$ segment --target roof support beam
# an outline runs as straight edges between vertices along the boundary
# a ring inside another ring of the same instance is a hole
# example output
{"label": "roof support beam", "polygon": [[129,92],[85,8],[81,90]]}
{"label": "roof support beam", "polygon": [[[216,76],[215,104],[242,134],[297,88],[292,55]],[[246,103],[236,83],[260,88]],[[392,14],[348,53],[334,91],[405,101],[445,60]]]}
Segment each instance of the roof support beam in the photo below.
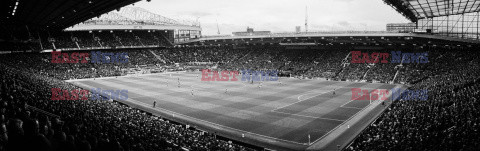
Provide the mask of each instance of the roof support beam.
{"label": "roof support beam", "polygon": [[469,0],[467,0],[467,1],[464,8],[462,12],[462,15],[464,13],[467,7],[469,2],[471,1]]}
{"label": "roof support beam", "polygon": [[418,1],[420,0],[417,0],[417,2],[420,7],[423,11],[423,13],[425,16],[425,18],[428,18],[429,17],[427,13],[420,2]]}
{"label": "roof support beam", "polygon": [[[435,1],[437,9],[439,15],[441,15],[440,9],[439,8],[438,1],[437,0]],[[445,4],[445,1],[444,2]],[[446,13],[445,12],[445,14],[446,14]]]}
{"label": "roof support beam", "polygon": [[[409,4],[407,5],[410,5],[415,12],[416,14],[415,18],[416,16],[416,18],[420,17],[420,14],[419,13],[413,6],[409,1],[404,2]],[[418,1],[419,0],[417,0],[417,1]]]}
{"label": "roof support beam", "polygon": [[459,11],[460,13],[461,3],[462,5],[462,0],[461,0],[458,2],[457,15],[458,13]]}
{"label": "roof support beam", "polygon": [[[477,12],[480,11],[479,8],[480,8],[480,4],[479,5],[477,5],[477,8],[474,10],[474,12]],[[480,3],[480,2],[479,2]]]}
{"label": "roof support beam", "polygon": [[478,1],[473,1],[473,3],[469,10],[468,11],[468,12],[472,12],[472,9],[475,7],[473,7],[476,3]]}
{"label": "roof support beam", "polygon": [[427,1],[429,0],[426,0],[428,6],[430,10],[431,15],[434,16],[432,8],[429,2]]}
{"label": "roof support beam", "polygon": [[409,19],[414,23],[420,19],[436,17],[454,15],[458,15],[467,13],[471,13],[480,11],[480,0],[382,0],[386,3],[391,6],[397,11]]}

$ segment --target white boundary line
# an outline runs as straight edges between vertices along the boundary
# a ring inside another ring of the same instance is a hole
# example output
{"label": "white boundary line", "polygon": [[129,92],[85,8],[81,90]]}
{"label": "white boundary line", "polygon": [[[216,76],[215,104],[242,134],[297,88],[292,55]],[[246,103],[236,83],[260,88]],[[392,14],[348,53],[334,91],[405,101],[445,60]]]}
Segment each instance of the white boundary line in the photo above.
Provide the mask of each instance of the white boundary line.
{"label": "white boundary line", "polygon": [[[302,100],[301,101],[300,97],[305,95],[314,93],[316,92],[309,92],[314,90],[309,90],[311,91],[308,91],[298,96],[297,98],[299,101],[294,102],[272,110],[270,111],[277,112],[276,110],[284,108],[292,105],[309,99],[320,95],[328,93],[334,91],[332,90],[328,91],[323,93],[321,93],[317,95],[312,96]],[[340,107],[345,108],[364,109],[363,108],[351,107],[345,107],[343,106],[349,103],[354,100],[351,100],[347,102],[340,106]],[[356,87],[340,87],[343,88],[358,88]],[[318,89],[313,89],[316,90]]]}
{"label": "white boundary line", "polygon": [[302,100],[301,101],[300,97],[305,95],[307,94],[311,94],[316,92],[310,92],[318,89],[315,89],[305,92],[297,97],[297,99],[298,101],[288,104],[278,108],[276,108],[270,111],[275,112],[275,110],[281,109],[292,105],[298,103],[309,99],[323,94],[330,92],[334,91],[333,90],[318,94],[319,95],[315,95]]}
{"label": "white boundary line", "polygon": [[[353,101],[358,99],[359,98],[363,96],[360,96],[354,99],[352,99],[349,101],[340,106],[340,107],[345,108],[350,108],[363,109],[363,108],[349,107],[344,107],[344,106]],[[365,106],[366,107],[369,105]],[[369,104],[371,104],[370,102]]]}
{"label": "white boundary line", "polygon": [[[338,125],[338,126],[331,130],[327,133],[325,134],[321,137],[311,143],[311,144],[306,150],[311,147],[311,146],[329,135],[330,135],[330,133],[342,126],[344,126],[344,124],[348,122],[353,118],[357,116],[358,114],[362,112],[366,109],[372,105],[371,103],[365,107],[361,110],[359,111],[348,119],[346,120],[342,123]],[[395,87],[393,88],[400,86],[395,84],[389,84],[391,85],[395,85]],[[337,137],[344,133],[346,131],[341,132]],[[329,143],[328,141],[325,145],[321,146],[320,147],[320,148],[323,147]],[[378,104],[370,110],[370,111],[374,109],[374,108],[378,106]],[[393,94],[389,94],[389,96],[387,97],[389,97]],[[363,118],[363,117],[367,115],[365,113],[365,115],[361,117]],[[334,140],[330,140],[330,142],[332,141]],[[354,125],[356,123],[355,121]],[[369,113],[368,111],[367,113]]]}
{"label": "white boundary line", "polygon": [[[178,115],[194,120],[200,121],[215,126],[233,130],[247,134],[259,136],[266,138],[268,138],[274,140],[278,140],[295,144],[306,146],[308,147],[309,145],[305,143],[296,142],[273,137],[255,133],[238,129],[230,127],[216,123],[211,122],[204,120],[196,118],[186,115],[182,114],[166,109],[160,107],[152,108],[150,104],[149,104],[139,101],[129,98],[125,101],[129,101],[132,103],[138,102],[136,104],[147,108],[151,108],[151,109],[156,110],[161,112],[163,110],[164,112],[162,113],[168,114],[165,112],[169,112],[167,113],[173,115]],[[91,86],[84,84],[80,84],[83,85],[86,87],[91,87]],[[140,105],[142,104],[147,104],[145,105]]]}
{"label": "white boundary line", "polygon": [[[244,133],[248,134],[255,135],[271,139],[276,140],[280,140],[286,142],[298,144],[302,145],[306,145],[303,143],[302,143],[286,140],[269,136],[264,135],[251,132],[238,129],[230,127],[216,123],[211,122],[204,120],[196,118],[186,115],[182,114],[166,109],[159,107],[161,108],[152,108],[155,110],[162,110],[168,112],[173,114],[171,115],[178,115],[192,119],[200,121],[206,123],[216,126],[225,128],[230,129]],[[131,101],[133,104],[133,101],[144,104],[148,104],[146,105],[147,107],[151,108],[149,104],[139,101],[131,99],[126,100],[129,101]],[[143,105],[144,106],[145,108],[145,105]]]}
{"label": "white boundary line", "polygon": [[[343,122],[328,132],[323,135],[322,137],[318,138],[309,144],[307,143],[303,143],[292,141],[282,139],[264,135],[251,132],[238,129],[219,124],[200,119],[196,118],[186,115],[182,114],[162,108],[153,108],[154,110],[165,111],[172,114],[172,115],[176,114],[187,118],[197,120],[215,126],[233,130],[247,134],[259,136],[275,140],[280,140],[282,141],[305,146],[309,147],[313,144],[314,144],[328,135],[333,131],[336,130],[346,122],[350,120],[369,106],[372,104],[370,104],[366,106],[366,107],[359,111],[348,119],[347,120],[343,120]],[[151,108],[149,104],[129,98],[125,101],[129,101],[132,103],[137,102],[137,106],[138,105],[148,108]],[[310,90],[296,98],[299,99],[299,97],[303,95],[308,94],[314,90]],[[87,81],[87,79],[80,79],[82,80],[77,80],[80,81]],[[292,103],[293,104],[300,102],[305,100],[303,100]],[[277,112],[275,108],[274,110],[271,110],[271,112]],[[333,119],[328,119],[331,120],[339,121],[341,120]],[[84,84],[81,84],[87,87],[91,87]],[[71,81],[65,81],[68,82],[74,82],[73,80]],[[350,87],[341,87],[344,88],[352,88]],[[302,116],[306,117],[310,117],[308,116],[302,115]],[[309,98],[311,98],[319,95],[316,95]],[[329,120],[326,118],[322,118],[320,119],[325,119]],[[340,82],[338,81],[332,81],[335,82]],[[328,93],[326,92],[325,92],[321,94]],[[147,104],[145,105],[140,105],[142,104]],[[110,78],[114,78],[112,77],[107,77]],[[294,115],[289,113],[287,114]],[[123,77],[127,77],[129,76],[125,76]],[[180,91],[178,92],[182,92],[184,91]],[[277,113],[281,113],[283,112],[279,112]],[[320,117],[316,117],[314,118],[318,118]],[[283,108],[287,106],[282,107]],[[347,82],[349,81],[344,81]],[[330,92],[332,91],[327,91]],[[281,108],[276,108],[279,109]]]}
{"label": "white boundary line", "polygon": [[[192,89],[198,90],[205,89],[209,89],[213,87],[207,88],[199,86],[199,84],[193,84],[190,86]],[[247,86],[242,82],[240,83],[244,86],[241,87],[233,88],[230,89],[236,90],[234,89],[239,89]],[[199,88],[195,88],[196,86],[201,87]]]}
{"label": "white boundary line", "polygon": [[[354,98],[353,100],[351,99],[352,100],[348,101],[340,106],[341,107],[342,107],[355,100]],[[347,106],[346,108],[348,108]]]}
{"label": "white boundary line", "polygon": [[[88,81],[96,79],[112,79],[120,77],[131,77],[148,76],[162,74],[168,74],[177,73],[177,71],[176,71],[172,72],[166,72],[156,73],[140,74],[133,74],[121,76],[102,77],[94,78],[78,79],[63,80],[66,82],[71,82],[84,81]],[[185,71],[178,71],[179,72],[187,72]]]}
{"label": "white boundary line", "polygon": [[[339,107],[342,108],[355,109],[359,109],[360,110],[364,108],[352,107]],[[369,105],[365,106],[366,107]]]}
{"label": "white boundary line", "polygon": [[273,112],[285,114],[297,116],[304,117],[312,118],[317,119],[321,119],[328,120],[337,121],[344,122],[345,120],[336,119],[330,118],[324,118],[312,116],[305,115],[295,114],[289,113],[278,111],[271,111]]}

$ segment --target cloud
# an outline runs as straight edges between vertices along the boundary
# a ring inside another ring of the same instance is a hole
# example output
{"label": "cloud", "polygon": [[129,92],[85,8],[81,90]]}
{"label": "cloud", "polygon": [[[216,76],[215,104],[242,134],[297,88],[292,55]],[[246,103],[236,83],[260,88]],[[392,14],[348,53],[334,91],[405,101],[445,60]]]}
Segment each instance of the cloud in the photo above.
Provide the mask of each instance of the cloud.
{"label": "cloud", "polygon": [[342,26],[347,26],[347,27],[352,25],[348,22],[346,21],[339,21],[338,24]]}
{"label": "cloud", "polygon": [[140,7],[157,14],[175,19],[182,18],[196,20],[198,16],[203,29],[202,34],[207,35],[217,34],[217,21],[220,26],[221,34],[237,31],[244,31],[248,25],[256,30],[268,30],[274,32],[293,32],[296,26],[301,26],[304,31],[305,17],[305,6],[308,6],[308,19],[309,31],[349,30],[385,30],[386,23],[405,23],[409,21],[389,6],[385,4],[380,0],[158,0],[149,2],[141,1],[134,5]]}
{"label": "cloud", "polygon": [[182,15],[188,15],[194,17],[204,17],[214,15],[214,14],[209,12],[193,11],[179,11],[179,13],[177,14]]}

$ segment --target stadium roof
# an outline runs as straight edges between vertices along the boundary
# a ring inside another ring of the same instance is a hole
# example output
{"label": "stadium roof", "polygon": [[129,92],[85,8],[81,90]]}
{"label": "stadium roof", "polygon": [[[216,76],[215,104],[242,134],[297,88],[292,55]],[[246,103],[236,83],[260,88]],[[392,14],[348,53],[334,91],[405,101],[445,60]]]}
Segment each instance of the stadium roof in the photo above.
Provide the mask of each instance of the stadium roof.
{"label": "stadium roof", "polygon": [[141,0],[5,0],[0,3],[1,11],[0,20],[5,20],[11,23],[15,23],[45,27],[58,28],[62,29],[84,21],[89,19],[111,11],[118,8],[134,3]]}
{"label": "stadium roof", "polygon": [[480,1],[476,0],[384,0],[384,2],[390,5],[403,15],[413,22],[415,22],[419,19],[429,18],[442,16],[455,15],[480,11]]}
{"label": "stadium roof", "polygon": [[108,13],[106,13],[98,17],[95,17],[84,22],[82,23],[87,23],[89,22],[94,23],[100,21],[108,21],[112,23],[113,24],[116,22],[129,22],[132,24],[148,24],[163,25],[167,24],[174,25],[194,25],[199,26],[198,22],[182,20],[177,20],[166,17],[150,12],[147,10],[142,8],[136,7],[124,7],[120,9],[116,9],[119,11],[112,11]]}

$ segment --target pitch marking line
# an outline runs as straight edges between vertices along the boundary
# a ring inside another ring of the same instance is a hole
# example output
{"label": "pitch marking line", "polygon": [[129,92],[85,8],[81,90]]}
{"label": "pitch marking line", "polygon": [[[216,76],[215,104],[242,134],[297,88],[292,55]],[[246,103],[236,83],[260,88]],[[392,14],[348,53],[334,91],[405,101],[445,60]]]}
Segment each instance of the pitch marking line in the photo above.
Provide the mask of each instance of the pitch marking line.
{"label": "pitch marking line", "polygon": [[[361,109],[362,109],[364,108],[352,107],[344,107],[344,106],[353,101],[357,100],[357,99],[362,97],[363,96],[359,96],[359,97],[352,99],[349,101],[340,106],[340,107],[345,108]],[[378,100],[373,100],[372,102],[371,99],[369,103],[370,105],[373,101],[377,101]],[[369,105],[365,106],[366,107]],[[360,99],[359,101],[361,101]]]}
{"label": "pitch marking line", "polygon": [[[343,126],[352,119],[358,115],[359,116],[358,114],[362,112],[369,107],[373,105],[371,103],[369,104],[362,109],[352,116],[350,116],[350,118],[346,120],[342,123],[338,125],[338,126],[331,130],[327,133],[321,137],[316,140],[315,140],[310,144],[314,144],[318,142],[319,141],[320,141],[325,137],[329,135],[335,130],[336,130],[342,126]],[[371,112],[371,111],[372,110],[380,104],[381,103],[379,103],[375,105],[372,109],[366,113],[364,114],[367,114]],[[387,96],[389,97],[392,95],[390,94]],[[339,136],[338,134],[337,138]],[[355,124],[354,122],[353,124]]]}
{"label": "pitch marking line", "polygon": [[[343,108],[353,109],[357,109],[360,110],[364,108],[352,107],[340,107]],[[367,106],[368,106],[368,105],[367,104]]]}
{"label": "pitch marking line", "polygon": [[[193,89],[197,90],[208,89],[212,88],[214,87],[207,88],[200,86],[198,85],[200,84],[192,84],[190,87]],[[244,86],[241,87],[231,88],[231,90],[239,89],[247,86],[242,82],[241,84]],[[196,88],[196,87],[200,87],[201,88]]]}
{"label": "pitch marking line", "polygon": [[[247,134],[253,135],[254,136],[258,136],[271,139],[274,140],[280,140],[280,141],[292,143],[300,145],[309,146],[308,143],[303,143],[287,140],[286,140],[279,138],[268,136],[260,134],[242,130],[230,127],[216,123],[215,123],[201,119],[196,118],[169,110],[161,107],[157,107],[152,109],[162,112],[167,114],[181,116],[194,120],[203,122],[214,126],[221,127],[233,130]],[[129,98],[126,100],[132,102],[130,103],[138,102],[135,104],[142,106],[146,108],[152,108],[151,105],[144,102],[135,100],[131,98]],[[90,87],[92,86],[86,85],[82,83],[81,85],[85,86],[86,87]]]}
{"label": "pitch marking line", "polygon": [[[275,140],[280,140],[286,142],[302,145],[306,146],[310,146],[309,145],[305,145],[305,143],[296,142],[273,137],[255,133],[238,129],[215,123],[201,119],[196,118],[186,115],[182,114],[159,107],[157,108],[153,108],[154,110],[161,111],[163,110],[165,114],[165,112],[171,113],[173,116],[174,114],[179,115],[191,119],[199,121],[213,125],[219,127],[227,128],[230,129],[247,134],[259,136]],[[127,101],[133,102],[137,102],[143,104],[147,104],[142,106],[147,108],[151,108],[149,104],[129,98]]]}
{"label": "pitch marking line", "polygon": [[344,107],[344,106],[357,99],[361,97],[361,96],[354,99],[350,99],[352,100],[348,101],[339,107],[346,108],[357,108],[355,107]]}
{"label": "pitch marking line", "polygon": [[[354,100],[351,100],[339,107],[346,108],[356,109],[360,110],[355,114],[352,116],[351,116],[346,120],[331,119],[325,118],[316,117],[304,115],[301,115],[286,113],[274,110],[278,110],[276,109],[272,110],[272,112],[275,112],[287,114],[294,115],[298,116],[315,118],[331,120],[343,122],[334,128],[329,131],[321,137],[310,143],[313,144],[321,140],[332,132],[337,129],[341,126],[343,126],[346,122],[350,120],[371,105],[371,103],[370,103],[366,106],[364,108],[350,107],[342,107],[345,105],[349,103]],[[304,94],[303,94],[296,98],[298,99],[302,96],[310,93],[306,93]],[[299,102],[304,101],[304,100],[301,100],[302,101],[298,101],[291,104],[289,105],[292,105]],[[318,95],[314,96],[313,96],[306,99],[305,100],[310,99],[310,98],[318,96]],[[330,92],[331,92],[334,90],[323,93],[321,94],[324,94]],[[286,107],[286,106],[282,107],[282,108]],[[341,87],[344,88],[346,87]],[[351,88],[353,87],[348,87]],[[321,95],[320,93],[319,95]],[[280,109],[279,107],[278,109]]]}
{"label": "pitch marking line", "polygon": [[312,96],[302,100],[301,98],[300,100],[300,97],[305,95],[308,94],[312,94],[317,92],[310,92],[318,89],[313,89],[315,90],[311,90],[304,93],[298,96],[297,99],[298,101],[288,104],[278,108],[276,108],[270,111],[274,112],[279,109],[281,109],[292,105],[298,103],[309,99],[323,94],[330,92],[334,91],[333,90],[322,93],[320,93],[317,95]]}
{"label": "pitch marking line", "polygon": [[[348,119],[344,121],[336,127],[321,137],[315,140],[310,144],[306,143],[301,143],[293,141],[286,140],[269,136],[267,136],[260,134],[255,133],[242,130],[226,126],[220,124],[214,123],[200,119],[195,118],[182,114],[178,113],[162,108],[154,108],[154,110],[163,110],[170,113],[175,113],[181,116],[200,121],[216,126],[222,127],[234,130],[248,134],[259,136],[272,139],[275,140],[279,140],[292,143],[307,146],[311,146],[309,145],[314,144],[317,142],[321,140],[328,135],[333,131],[337,129],[341,126],[345,124],[344,123],[348,121],[364,110],[369,106],[372,104],[369,104],[360,111],[355,114]],[[147,104],[145,105],[141,105],[144,107],[149,108],[150,105],[146,103],[129,98],[126,100],[132,102],[137,102],[143,104]],[[83,85],[87,87],[91,87],[90,86],[84,85],[82,82],[81,85]],[[296,101],[295,103],[291,103],[293,104],[297,103]],[[308,94],[308,91],[307,93],[304,94]],[[81,83],[76,83],[79,84]]]}
{"label": "pitch marking line", "polygon": [[344,126],[345,123],[349,121],[354,117],[358,115],[358,114],[364,110],[369,106],[372,104],[370,104],[368,105],[364,108],[362,109],[352,116],[351,116],[346,120],[342,122],[342,123],[338,125],[334,128],[329,131],[321,137],[317,139],[312,142],[311,143],[311,144],[315,144],[317,142],[321,140],[327,136],[332,132],[335,130],[337,130],[339,127]]}
{"label": "pitch marking line", "polygon": [[[302,99],[299,98],[305,95],[314,93],[316,92],[310,92],[318,89],[315,89],[308,91],[298,96],[297,98],[299,101],[291,103],[275,109],[271,110],[272,111],[276,111],[276,110],[284,108],[294,104],[298,103],[302,101],[304,101],[317,96],[327,93],[334,91],[332,90],[322,93],[318,94],[302,100]],[[347,104],[351,101],[352,101],[351,99],[350,101],[345,103],[346,104],[344,104],[339,107],[342,107]],[[343,88],[358,88],[356,87],[340,87]],[[343,107],[346,108],[350,108],[348,107]]]}
{"label": "pitch marking line", "polygon": [[278,111],[274,111],[272,112],[280,113],[284,114],[297,116],[304,117],[312,118],[317,119],[333,120],[334,121],[344,122],[344,120],[329,118],[325,118],[313,116],[306,115],[296,114],[289,113]]}

